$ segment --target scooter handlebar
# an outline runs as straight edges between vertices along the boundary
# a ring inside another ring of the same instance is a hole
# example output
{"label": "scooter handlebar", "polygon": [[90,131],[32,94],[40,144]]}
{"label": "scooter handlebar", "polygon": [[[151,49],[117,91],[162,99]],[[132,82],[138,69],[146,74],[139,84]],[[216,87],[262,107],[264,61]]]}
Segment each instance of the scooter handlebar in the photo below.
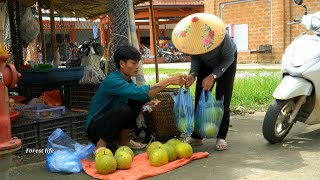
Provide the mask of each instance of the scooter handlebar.
{"label": "scooter handlebar", "polygon": [[302,20],[300,19],[294,19],[293,21],[288,23],[289,25],[294,24],[301,24]]}
{"label": "scooter handlebar", "polygon": [[320,12],[318,12],[311,14],[303,15],[301,24],[302,24],[309,30],[313,31],[317,34],[320,34]]}

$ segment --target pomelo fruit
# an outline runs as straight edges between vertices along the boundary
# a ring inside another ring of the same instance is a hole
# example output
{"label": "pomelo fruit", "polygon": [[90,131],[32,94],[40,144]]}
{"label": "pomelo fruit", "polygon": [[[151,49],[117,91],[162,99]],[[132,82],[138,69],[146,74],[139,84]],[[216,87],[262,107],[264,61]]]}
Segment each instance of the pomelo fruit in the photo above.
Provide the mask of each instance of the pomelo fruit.
{"label": "pomelo fruit", "polygon": [[118,151],[117,155],[116,153],[114,157],[116,159],[117,163],[117,169],[121,170],[125,170],[130,168],[133,160],[131,154],[126,151]]}
{"label": "pomelo fruit", "polygon": [[99,174],[109,174],[114,172],[115,170],[116,172],[117,164],[117,163],[114,157],[110,155],[106,155],[104,154],[96,158],[96,170],[97,170]]}
{"label": "pomelo fruit", "polygon": [[191,157],[193,153],[193,150],[190,144],[184,142],[177,144],[175,147],[177,154],[178,158],[185,158],[187,159]]}
{"label": "pomelo fruit", "polygon": [[188,128],[191,128],[189,130],[193,131],[195,126],[194,118],[190,117],[188,117],[187,120],[189,123]]}
{"label": "pomelo fruit", "polygon": [[212,120],[214,117],[214,109],[211,107],[209,107],[205,109],[205,117],[206,121],[212,121]]}
{"label": "pomelo fruit", "polygon": [[117,152],[121,151],[125,151],[129,153],[132,157],[133,160],[134,156],[134,153],[131,148],[130,148],[127,146],[121,146],[116,150],[115,154],[116,156]]}
{"label": "pomelo fruit", "polygon": [[159,148],[162,146],[162,143],[158,141],[156,141],[152,142],[149,146],[148,144],[147,150],[148,158],[150,154],[154,149]]}
{"label": "pomelo fruit", "polygon": [[177,159],[177,154],[175,148],[170,144],[166,143],[164,144],[163,144],[161,148],[164,148],[162,149],[166,150],[168,157],[169,162],[173,161]]}
{"label": "pomelo fruit", "polygon": [[218,128],[215,124],[210,123],[206,123],[203,128],[205,137],[211,138],[216,137],[217,134],[219,129]]}
{"label": "pomelo fruit", "polygon": [[187,132],[188,126],[186,118],[180,118],[178,125],[178,130],[181,132]]}
{"label": "pomelo fruit", "polygon": [[174,147],[178,144],[182,142],[180,140],[176,138],[173,138],[171,139],[166,142]]}
{"label": "pomelo fruit", "polygon": [[214,113],[216,120],[221,120],[223,116],[223,112],[222,108],[218,107],[215,107],[214,109]]}
{"label": "pomelo fruit", "polygon": [[95,158],[97,158],[102,155],[104,154],[113,156],[113,155],[112,151],[107,148],[104,148],[100,150],[96,153]]}
{"label": "pomelo fruit", "polygon": [[169,162],[168,155],[165,149],[160,147],[159,149],[159,147],[154,149],[150,152],[149,159],[149,161],[152,166],[156,166],[157,167],[167,164]]}

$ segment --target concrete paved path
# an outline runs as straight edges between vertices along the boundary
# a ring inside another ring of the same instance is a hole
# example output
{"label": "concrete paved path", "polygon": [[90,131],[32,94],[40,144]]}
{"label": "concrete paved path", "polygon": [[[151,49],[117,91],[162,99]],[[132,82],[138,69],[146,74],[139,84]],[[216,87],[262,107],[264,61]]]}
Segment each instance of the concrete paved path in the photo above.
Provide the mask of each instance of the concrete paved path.
{"label": "concrete paved path", "polygon": [[[230,129],[227,140],[229,144],[229,150],[222,152],[213,151],[214,143],[213,139],[206,141],[204,145],[199,147],[194,147],[194,151],[206,151],[210,153],[209,157],[204,159],[191,162],[191,163],[170,172],[155,177],[149,178],[156,180],[206,180],[219,179],[223,180],[236,179],[291,179],[320,179],[320,125],[308,126],[298,122],[293,128],[283,143],[272,145],[266,142],[262,135],[261,131],[264,113],[257,113],[252,115],[238,116],[232,116],[231,123],[232,127]],[[32,164],[16,167],[10,169],[10,180],[31,180],[36,179],[45,180],[49,179],[58,180],[66,180],[70,179],[85,180],[91,178],[84,173],[67,175],[48,173],[45,169],[45,162]]]}
{"label": "concrete paved path", "polygon": [[[281,69],[281,65],[279,64],[237,64],[237,69],[279,69],[279,70]],[[187,62],[183,63],[168,63],[158,64],[158,68],[181,69],[186,69],[190,68],[190,62]],[[153,64],[144,64],[143,67],[146,68],[155,68],[155,65]]]}

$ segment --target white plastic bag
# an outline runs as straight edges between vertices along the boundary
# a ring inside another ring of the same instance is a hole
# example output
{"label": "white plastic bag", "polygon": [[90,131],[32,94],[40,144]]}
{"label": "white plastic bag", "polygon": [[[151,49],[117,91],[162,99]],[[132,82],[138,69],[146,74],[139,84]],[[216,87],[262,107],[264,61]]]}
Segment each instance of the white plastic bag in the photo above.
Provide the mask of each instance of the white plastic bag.
{"label": "white plastic bag", "polygon": [[100,68],[100,61],[101,57],[97,55],[88,54],[90,55],[83,57],[81,62],[81,66],[84,66],[89,67],[90,65],[90,70],[95,71],[95,75],[100,81],[104,79],[105,78],[105,74],[103,72]]}
{"label": "white plastic bag", "polygon": [[99,79],[103,78],[99,75],[99,74],[95,69],[93,66],[89,65],[84,68],[84,73],[82,77],[79,82],[79,84],[94,84],[96,85],[100,83],[100,81]]}
{"label": "white plastic bag", "polygon": [[47,149],[51,152],[46,154],[46,167],[49,172],[68,173],[78,173],[82,171],[82,165],[80,159],[86,158],[89,154],[93,153],[95,146],[91,143],[85,146],[78,143],[73,140],[59,128],[58,128],[49,136],[47,145]]}
{"label": "white plastic bag", "polygon": [[25,12],[23,16],[20,24],[19,27],[21,37],[25,42],[29,43],[34,41],[39,33],[40,29],[39,25],[37,21],[33,16],[32,11],[30,7],[28,7]]}

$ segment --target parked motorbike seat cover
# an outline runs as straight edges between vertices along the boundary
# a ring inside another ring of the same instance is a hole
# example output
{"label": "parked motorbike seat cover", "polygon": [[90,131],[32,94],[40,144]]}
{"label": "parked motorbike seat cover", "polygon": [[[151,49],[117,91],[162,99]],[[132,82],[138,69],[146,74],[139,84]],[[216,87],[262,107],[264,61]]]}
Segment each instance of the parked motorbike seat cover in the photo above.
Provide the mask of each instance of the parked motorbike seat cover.
{"label": "parked motorbike seat cover", "polygon": [[290,99],[294,97],[299,97],[297,96],[305,95],[309,96],[310,95],[313,88],[312,84],[305,79],[304,78],[289,76],[285,76],[280,83],[273,93],[273,97],[276,99],[283,100]]}
{"label": "parked motorbike seat cover", "polygon": [[172,33],[172,39],[173,43],[178,50],[187,54],[194,55],[198,55],[203,54],[209,52],[213,50],[221,44],[224,38],[226,33],[226,29],[224,24],[222,20],[218,17],[212,14],[202,13],[198,13],[187,16],[180,21],[178,23],[175,27]]}
{"label": "parked motorbike seat cover", "polygon": [[314,63],[318,62],[320,59],[320,38],[319,36],[311,35],[304,35],[297,39],[287,48],[284,56],[286,60],[290,61],[292,66],[297,68],[305,64],[310,61],[314,61]]}

